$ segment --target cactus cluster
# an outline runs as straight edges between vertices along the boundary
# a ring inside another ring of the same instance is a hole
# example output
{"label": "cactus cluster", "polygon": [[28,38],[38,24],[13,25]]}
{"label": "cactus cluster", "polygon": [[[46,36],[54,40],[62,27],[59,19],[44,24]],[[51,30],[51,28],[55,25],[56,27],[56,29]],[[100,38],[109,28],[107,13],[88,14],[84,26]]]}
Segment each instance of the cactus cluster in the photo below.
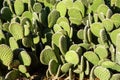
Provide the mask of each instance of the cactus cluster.
{"label": "cactus cluster", "polygon": [[[31,80],[35,80],[36,77],[43,80],[42,78],[45,77],[45,79],[49,80],[82,80],[86,79],[93,80],[99,79],[100,80],[120,80],[120,27],[120,0],[0,0],[0,80],[15,80],[23,78]],[[47,72],[41,72],[43,68]],[[41,73],[45,73],[44,74],[41,79]]]}

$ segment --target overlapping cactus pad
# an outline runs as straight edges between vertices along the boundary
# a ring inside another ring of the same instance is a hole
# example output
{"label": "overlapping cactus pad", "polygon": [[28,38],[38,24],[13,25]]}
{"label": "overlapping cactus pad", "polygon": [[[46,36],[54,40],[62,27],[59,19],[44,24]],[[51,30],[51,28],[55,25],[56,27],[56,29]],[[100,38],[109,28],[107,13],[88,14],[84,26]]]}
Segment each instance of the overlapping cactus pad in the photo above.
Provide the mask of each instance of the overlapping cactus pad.
{"label": "overlapping cactus pad", "polygon": [[0,80],[120,80],[120,0],[0,0]]}

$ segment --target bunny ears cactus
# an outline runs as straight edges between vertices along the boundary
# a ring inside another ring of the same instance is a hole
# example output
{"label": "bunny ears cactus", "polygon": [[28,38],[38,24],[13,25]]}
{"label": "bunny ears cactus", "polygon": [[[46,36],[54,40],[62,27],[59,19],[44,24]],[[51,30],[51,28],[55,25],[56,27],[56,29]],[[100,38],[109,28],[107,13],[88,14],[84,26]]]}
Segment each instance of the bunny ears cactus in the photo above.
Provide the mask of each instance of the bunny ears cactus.
{"label": "bunny ears cactus", "polygon": [[[120,80],[120,42],[119,44],[120,38],[120,0],[0,0],[0,79],[7,80],[15,80],[24,78],[32,80],[38,78],[46,77],[46,79],[63,80],[82,80],[86,79],[95,80],[97,79],[102,80]],[[45,75],[41,75],[42,72]]]}

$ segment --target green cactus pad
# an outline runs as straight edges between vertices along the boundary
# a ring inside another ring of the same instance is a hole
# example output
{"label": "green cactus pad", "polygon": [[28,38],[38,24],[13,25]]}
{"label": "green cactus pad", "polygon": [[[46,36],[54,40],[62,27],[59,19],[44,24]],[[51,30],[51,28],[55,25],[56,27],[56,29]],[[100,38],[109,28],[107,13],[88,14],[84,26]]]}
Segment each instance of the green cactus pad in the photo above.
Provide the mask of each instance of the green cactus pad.
{"label": "green cactus pad", "polygon": [[99,61],[99,57],[93,52],[92,51],[88,51],[84,53],[84,57],[90,62],[94,65],[97,65]]}
{"label": "green cactus pad", "polygon": [[65,73],[67,73],[72,66],[74,64],[68,63],[66,63],[61,66],[61,71]]}
{"label": "green cactus pad", "polygon": [[[120,37],[120,32],[118,35],[117,33],[116,44],[116,51],[119,52],[120,52],[120,43],[119,45]],[[117,55],[116,56],[117,58]]]}
{"label": "green cactus pad", "polygon": [[64,54],[65,56],[65,54],[67,51],[67,38],[65,36],[61,36],[59,39],[59,48],[63,56]]}
{"label": "green cactus pad", "polygon": [[120,21],[119,23],[120,19],[120,14],[116,13],[117,14],[112,15],[111,19],[117,29],[120,25]]}
{"label": "green cactus pad", "polygon": [[109,70],[101,66],[97,66],[94,70],[94,75],[101,80],[109,80],[111,76],[111,74]]}
{"label": "green cactus pad", "polygon": [[59,24],[55,24],[53,28],[55,33],[63,30],[61,26]]}
{"label": "green cactus pad", "polygon": [[100,36],[101,44],[106,46],[107,48],[108,46],[108,37],[106,32],[105,29],[101,29],[100,32]]}
{"label": "green cactus pad", "polygon": [[93,50],[95,51],[94,52],[98,55],[100,59],[104,59],[108,57],[108,50],[104,47],[106,46],[99,46]]}
{"label": "green cactus pad", "polygon": [[92,5],[91,6],[91,10],[94,12],[96,12],[98,7],[100,6],[98,5],[104,4],[104,0],[94,0]]}
{"label": "green cactus pad", "polygon": [[72,6],[73,8],[73,0],[63,0],[63,1],[65,4],[67,9],[71,8]]}
{"label": "green cactus pad", "polygon": [[24,35],[23,31],[23,27],[18,23],[11,23],[9,27],[9,30],[10,32],[16,40],[22,39],[24,37],[23,33]]}
{"label": "green cactus pad", "polygon": [[89,75],[90,71],[90,65],[88,61],[86,59],[86,63],[85,74],[88,75]]}
{"label": "green cactus pad", "polygon": [[57,20],[60,16],[60,13],[56,10],[55,9],[51,11],[48,16],[48,27],[51,28],[53,27]]}
{"label": "green cactus pad", "polygon": [[83,34],[84,36],[84,31],[85,30],[82,29],[78,30],[77,35],[78,38],[82,40],[84,39]]}
{"label": "green cactus pad", "polygon": [[119,65],[116,63],[109,60],[105,61],[104,60],[101,64],[101,66],[102,66],[106,68],[109,68],[117,71],[120,72],[120,65]]}
{"label": "green cactus pad", "polygon": [[106,31],[111,31],[114,27],[113,23],[111,19],[104,19],[102,22],[103,26],[105,27]]}
{"label": "green cactus pad", "polygon": [[53,48],[47,48],[43,49],[40,55],[40,60],[42,64],[48,65],[50,60],[52,59],[56,61],[57,62],[58,62],[55,52],[51,49]]}
{"label": "green cactus pad", "polygon": [[62,22],[65,22],[69,24],[69,22],[67,18],[63,16],[58,18],[56,23],[58,24]]}
{"label": "green cactus pad", "polygon": [[81,11],[83,18],[84,16],[85,9],[83,4],[80,0],[76,0],[73,4],[73,8],[74,7]]}
{"label": "green cactus pad", "polygon": [[26,17],[24,18],[29,18],[31,21],[33,16],[32,13],[29,11],[25,11],[24,13],[23,11],[22,18]]}
{"label": "green cactus pad", "polygon": [[31,64],[31,58],[29,54],[25,51],[21,51],[18,56],[19,59],[21,63],[25,65],[26,66],[30,66]]}
{"label": "green cactus pad", "polygon": [[[22,0],[15,0],[14,6],[15,12],[17,15],[21,15],[23,13],[24,9],[24,2],[23,4]],[[18,5],[19,5],[19,6],[18,7]]]}
{"label": "green cactus pad", "polygon": [[68,37],[70,34],[71,29],[69,24],[65,22],[60,22],[59,24],[66,32],[67,30]]}
{"label": "green cactus pad", "polygon": [[32,47],[33,46],[33,42],[31,37],[29,36],[22,38],[22,42],[23,46],[28,47]]}
{"label": "green cactus pad", "polygon": [[100,16],[101,12],[105,17],[108,10],[110,8],[104,4],[102,4],[98,6],[100,7],[97,8],[97,12]]}
{"label": "green cactus pad", "polygon": [[91,24],[90,27],[91,31],[95,36],[100,37],[100,30],[104,28],[103,27],[102,23],[98,22]]}
{"label": "green cactus pad", "polygon": [[80,55],[82,55],[82,49],[79,45],[75,44],[74,44],[70,46],[69,50],[73,50],[79,54]]}
{"label": "green cactus pad", "polygon": [[19,65],[18,68],[19,71],[23,73],[26,73],[27,71],[27,67],[26,69],[25,65]]}
{"label": "green cactus pad", "polygon": [[59,65],[55,60],[51,59],[49,62],[48,67],[49,73],[54,76],[57,74],[58,69]]}
{"label": "green cactus pad", "polygon": [[0,44],[4,43],[5,41],[5,35],[4,35],[2,30],[0,30]]}
{"label": "green cactus pad", "polygon": [[65,60],[69,63],[73,63],[71,64],[77,65],[79,62],[79,58],[78,54],[74,51],[73,50],[69,50],[65,55]]}
{"label": "green cactus pad", "polygon": [[[68,8],[68,13],[70,22],[77,25],[80,25],[82,20],[82,15],[78,9],[74,7],[69,9]],[[75,16],[75,14],[76,14],[76,15]]]}
{"label": "green cactus pad", "polygon": [[17,69],[13,70],[7,73],[5,77],[5,80],[15,80],[20,77],[20,73],[19,70],[15,70]]}
{"label": "green cactus pad", "polygon": [[10,37],[9,40],[10,47],[12,50],[13,51],[19,48],[17,41],[13,38],[15,37]]}
{"label": "green cactus pad", "polygon": [[3,65],[4,63],[4,65],[9,67],[9,66],[13,59],[13,53],[11,49],[9,48],[10,47],[4,44],[1,44],[0,47],[0,60]]}
{"label": "green cactus pad", "polygon": [[53,34],[52,39],[53,43],[58,47],[59,47],[59,40],[61,36],[62,36],[64,35],[60,32],[56,32],[58,33]]}
{"label": "green cactus pad", "polygon": [[38,13],[40,13],[42,9],[42,5],[39,3],[35,3],[33,6],[33,10]]}
{"label": "green cactus pad", "polygon": [[110,80],[120,80],[120,74],[118,73],[114,74],[113,74]]}
{"label": "green cactus pad", "polygon": [[112,42],[115,46],[116,44],[117,35],[120,33],[120,29],[116,29],[114,30],[110,33],[110,37],[112,41]]}
{"label": "green cactus pad", "polygon": [[62,1],[61,1],[57,4],[56,9],[56,10],[60,12],[60,16],[65,16],[67,11],[65,3]]}
{"label": "green cactus pad", "polygon": [[1,14],[3,19],[7,20],[11,20],[12,17],[12,13],[8,7],[3,7],[1,10]]}

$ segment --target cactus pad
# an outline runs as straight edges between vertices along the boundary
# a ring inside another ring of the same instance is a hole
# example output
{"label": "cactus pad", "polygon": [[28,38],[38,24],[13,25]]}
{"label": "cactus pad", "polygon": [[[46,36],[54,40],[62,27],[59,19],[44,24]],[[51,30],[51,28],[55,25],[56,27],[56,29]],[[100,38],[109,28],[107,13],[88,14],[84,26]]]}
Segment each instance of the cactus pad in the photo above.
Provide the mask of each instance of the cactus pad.
{"label": "cactus pad", "polygon": [[77,65],[79,62],[79,58],[78,54],[74,51],[73,50],[69,50],[65,55],[65,60],[69,63],[73,63],[71,64]]}
{"label": "cactus pad", "polygon": [[3,63],[1,64],[5,64],[4,65],[9,67],[9,66],[13,59],[13,53],[11,49],[9,48],[10,47],[4,44],[1,44],[0,47],[0,61]]}

